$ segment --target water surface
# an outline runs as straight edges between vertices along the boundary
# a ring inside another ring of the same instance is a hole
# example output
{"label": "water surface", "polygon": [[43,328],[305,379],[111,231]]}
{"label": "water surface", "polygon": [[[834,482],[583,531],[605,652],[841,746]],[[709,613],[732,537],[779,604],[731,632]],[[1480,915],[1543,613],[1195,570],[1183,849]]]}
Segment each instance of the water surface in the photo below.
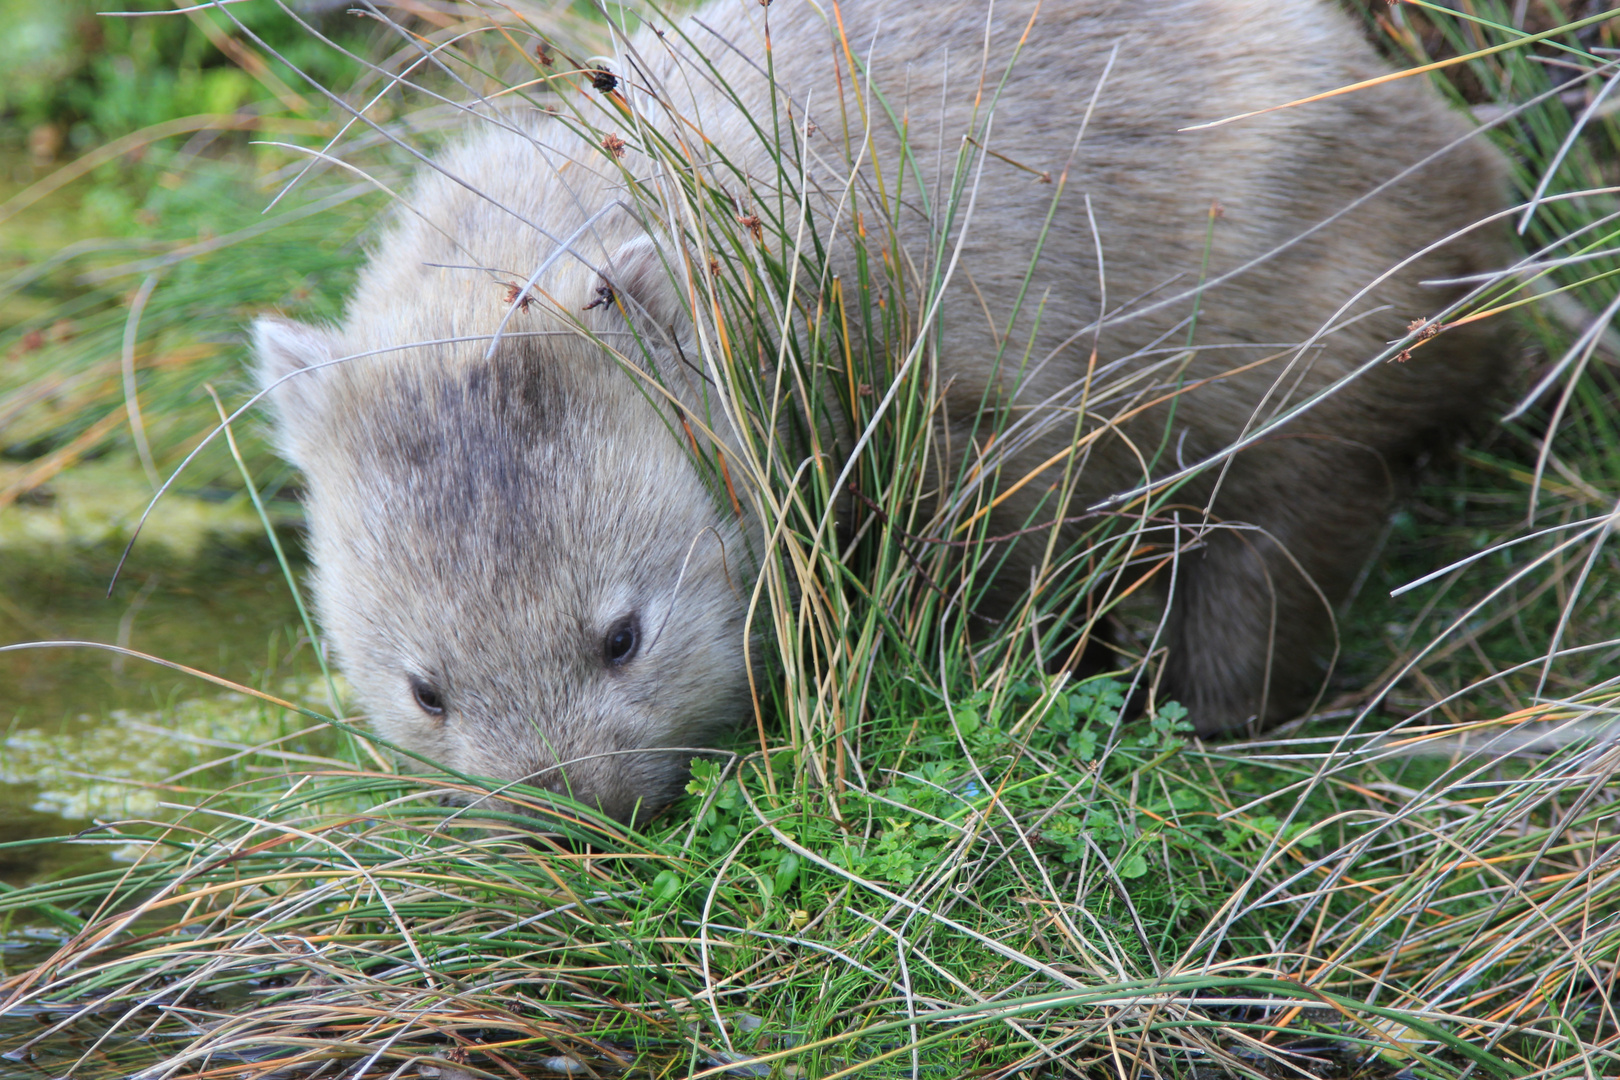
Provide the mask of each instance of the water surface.
{"label": "water surface", "polygon": [[[0,510],[0,643],[87,641],[120,645],[282,696],[296,696],[324,709],[323,681],[287,582],[256,513],[241,493],[181,492],[161,502],[110,597],[107,590],[119,553],[151,490],[139,468],[112,460],[85,463],[59,476],[26,500]],[[175,775],[230,752],[231,744],[254,744],[307,727],[309,722],[189,675],[136,659],[90,648],[50,647],[0,652],[0,843],[73,833],[97,820],[164,816],[164,801],[181,801],[198,778]],[[14,885],[96,865],[110,849],[54,845],[0,848],[0,881]],[[240,763],[242,771],[272,767],[259,761]]]}

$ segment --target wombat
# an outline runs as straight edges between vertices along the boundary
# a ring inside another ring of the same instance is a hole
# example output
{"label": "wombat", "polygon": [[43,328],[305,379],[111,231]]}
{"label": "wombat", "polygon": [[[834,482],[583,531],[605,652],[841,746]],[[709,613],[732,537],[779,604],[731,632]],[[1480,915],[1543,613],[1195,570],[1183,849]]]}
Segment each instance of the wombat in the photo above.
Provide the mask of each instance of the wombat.
{"label": "wombat", "polygon": [[[814,218],[828,248],[853,245],[855,212],[888,198],[906,256],[955,267],[938,312],[942,445],[969,452],[985,401],[1012,402],[1022,420],[1000,475],[1038,478],[998,502],[991,534],[1067,517],[1215,453],[1364,365],[1361,375],[1178,491],[1182,520],[1209,526],[1176,565],[1162,693],[1182,702],[1205,735],[1277,720],[1310,705],[1333,618],[1421,453],[1479,415],[1502,376],[1505,350],[1488,323],[1455,324],[1390,363],[1373,361],[1463,292],[1453,281],[1501,268],[1506,257],[1490,218],[1505,200],[1501,163],[1419,77],[1190,131],[1386,73],[1350,20],[1323,0],[998,0],[713,1],[686,21],[633,34],[615,58],[557,78],[559,88],[643,115],[612,139],[541,110],[490,112],[424,171],[374,250],[339,326],[305,326],[267,316],[254,326],[259,382],[271,392],[280,450],[304,472],[318,613],[360,703],[386,737],[457,770],[562,790],[622,820],[643,819],[678,794],[691,756],[750,710],[745,621],[760,532],[699,477],[682,424],[603,342],[645,338],[650,352],[635,363],[675,373],[700,363],[681,250],[628,196],[624,177],[654,174],[636,132],[681,140],[747,176],[738,214],[800,168],[825,201]],[[936,222],[941,180],[973,130],[971,213]],[[1078,490],[1066,506],[1042,505],[1066,466],[1079,408],[1109,437],[1086,440]],[[1004,591],[1025,587],[1040,544],[1023,544],[1002,570]],[[1096,398],[1102,375],[1130,386],[1130,408]],[[867,155],[854,167],[842,153],[851,124]],[[781,173],[762,148],[774,137],[790,149]]]}

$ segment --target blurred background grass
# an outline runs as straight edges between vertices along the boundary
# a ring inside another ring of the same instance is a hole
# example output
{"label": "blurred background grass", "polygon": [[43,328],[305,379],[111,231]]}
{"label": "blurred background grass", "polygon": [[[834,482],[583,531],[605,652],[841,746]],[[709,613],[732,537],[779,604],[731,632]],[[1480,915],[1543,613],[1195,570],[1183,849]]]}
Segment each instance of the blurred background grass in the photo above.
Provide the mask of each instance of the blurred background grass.
{"label": "blurred background grass", "polygon": [[[212,409],[198,390],[207,381],[232,389],[241,381],[241,325],[252,313],[275,305],[308,317],[330,315],[359,256],[358,239],[375,207],[354,182],[311,186],[271,213],[264,212],[290,155],[252,144],[255,139],[318,135],[332,124],[329,106],[287,62],[332,85],[353,85],[361,67],[272,5],[238,5],[245,31],[213,11],[166,18],[101,18],[90,0],[43,4],[9,0],[0,14],[9,27],[0,55],[0,151],[6,164],[0,211],[0,256],[7,272],[0,282],[0,438],[11,482],[0,487],[0,505],[23,494],[45,471],[100,452],[136,449],[129,423],[116,431],[106,417],[122,410],[126,319],[134,292],[149,278],[158,302],[146,304],[134,333],[133,365],[155,465],[169,467],[207,428]],[[337,39],[363,52],[375,48],[374,24],[339,15],[340,5],[309,4],[301,12],[316,26],[336,22]],[[191,484],[241,486],[227,458],[206,461]]]}

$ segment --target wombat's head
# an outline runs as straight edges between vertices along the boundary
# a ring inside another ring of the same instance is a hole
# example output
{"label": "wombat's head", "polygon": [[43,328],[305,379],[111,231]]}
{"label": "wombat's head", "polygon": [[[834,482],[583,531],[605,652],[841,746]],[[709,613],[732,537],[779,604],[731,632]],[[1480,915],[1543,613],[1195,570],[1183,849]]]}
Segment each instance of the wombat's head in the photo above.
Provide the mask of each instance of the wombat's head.
{"label": "wombat's head", "polygon": [[567,792],[621,820],[645,819],[680,792],[694,748],[711,745],[719,729],[747,714],[745,606],[751,580],[747,544],[722,487],[718,496],[695,467],[684,428],[603,351],[565,339],[513,339],[485,360],[487,341],[399,350],[318,367],[369,347],[325,330],[264,318],[255,327],[259,379],[271,392],[281,450],[308,478],[306,506],[320,619],[359,701],[385,737],[454,770]]}

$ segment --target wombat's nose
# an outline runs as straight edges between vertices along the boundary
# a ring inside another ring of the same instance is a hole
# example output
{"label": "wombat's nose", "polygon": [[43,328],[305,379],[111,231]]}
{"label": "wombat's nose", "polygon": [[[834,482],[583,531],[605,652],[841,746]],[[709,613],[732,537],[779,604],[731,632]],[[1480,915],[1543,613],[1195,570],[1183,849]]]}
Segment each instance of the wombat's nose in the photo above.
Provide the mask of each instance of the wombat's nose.
{"label": "wombat's nose", "polygon": [[644,822],[651,816],[646,810],[638,811],[638,798],[628,797],[621,784],[588,761],[577,761],[562,765],[548,764],[532,768],[521,782],[528,788],[537,790],[526,795],[523,812],[553,814],[563,817],[576,817],[580,806],[625,824],[632,824],[634,819]]}

